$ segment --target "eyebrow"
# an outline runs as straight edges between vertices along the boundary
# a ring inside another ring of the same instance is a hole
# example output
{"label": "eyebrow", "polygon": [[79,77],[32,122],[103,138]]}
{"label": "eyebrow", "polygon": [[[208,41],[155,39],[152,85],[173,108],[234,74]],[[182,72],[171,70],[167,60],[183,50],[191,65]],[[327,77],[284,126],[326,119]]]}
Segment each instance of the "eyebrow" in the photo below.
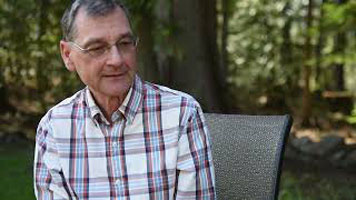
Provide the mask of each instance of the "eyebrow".
{"label": "eyebrow", "polygon": [[[89,46],[96,43],[109,43],[102,38],[88,38],[90,39],[86,42],[85,43],[83,46],[83,48],[88,48],[88,46]],[[126,32],[128,33],[121,34],[118,39],[117,41],[121,40],[121,39],[133,36],[134,35],[130,32]]]}

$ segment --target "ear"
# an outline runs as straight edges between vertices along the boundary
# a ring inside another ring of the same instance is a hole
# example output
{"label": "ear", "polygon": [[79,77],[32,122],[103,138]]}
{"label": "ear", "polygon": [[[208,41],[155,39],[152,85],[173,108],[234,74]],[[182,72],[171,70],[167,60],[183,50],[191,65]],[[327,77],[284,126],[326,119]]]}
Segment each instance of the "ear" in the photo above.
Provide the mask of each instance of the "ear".
{"label": "ear", "polygon": [[75,66],[71,59],[70,54],[71,56],[72,50],[72,49],[69,43],[63,40],[61,40],[60,43],[60,48],[61,56],[66,67],[69,71],[75,71]]}

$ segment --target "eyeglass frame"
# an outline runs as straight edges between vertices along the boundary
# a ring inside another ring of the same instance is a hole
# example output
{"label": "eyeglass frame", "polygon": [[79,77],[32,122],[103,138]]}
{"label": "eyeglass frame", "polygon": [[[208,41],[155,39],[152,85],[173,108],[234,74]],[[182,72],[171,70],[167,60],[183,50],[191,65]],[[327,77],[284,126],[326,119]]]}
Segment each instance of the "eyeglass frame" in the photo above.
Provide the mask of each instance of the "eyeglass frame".
{"label": "eyeglass frame", "polygon": [[[95,57],[99,57],[103,56],[109,52],[113,46],[117,46],[116,47],[121,54],[126,54],[124,53],[123,52],[123,47],[121,46],[120,48],[120,44],[122,44],[125,42],[120,42],[124,39],[119,39],[121,40],[118,40],[114,43],[110,45],[104,46],[106,47],[96,48],[84,48],[80,46],[80,45],[73,41],[67,41],[74,46],[82,52],[82,53],[91,55],[91,56]],[[139,40],[139,38],[133,35],[129,36],[129,37],[132,41],[133,46],[131,47],[135,48],[137,47]],[[91,53],[91,52],[96,49],[103,49],[103,52],[99,54]]]}

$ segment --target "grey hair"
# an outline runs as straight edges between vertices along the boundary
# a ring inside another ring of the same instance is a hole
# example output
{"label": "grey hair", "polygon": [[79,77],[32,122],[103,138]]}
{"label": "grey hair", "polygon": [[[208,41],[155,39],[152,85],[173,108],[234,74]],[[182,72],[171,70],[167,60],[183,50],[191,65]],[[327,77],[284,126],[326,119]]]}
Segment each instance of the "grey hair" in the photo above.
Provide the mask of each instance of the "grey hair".
{"label": "grey hair", "polygon": [[63,36],[64,41],[70,41],[74,39],[76,33],[75,20],[77,14],[79,9],[82,7],[85,9],[86,13],[90,16],[104,16],[110,13],[119,7],[123,10],[131,26],[130,16],[127,7],[119,0],[75,0],[65,11],[61,20],[61,24]]}

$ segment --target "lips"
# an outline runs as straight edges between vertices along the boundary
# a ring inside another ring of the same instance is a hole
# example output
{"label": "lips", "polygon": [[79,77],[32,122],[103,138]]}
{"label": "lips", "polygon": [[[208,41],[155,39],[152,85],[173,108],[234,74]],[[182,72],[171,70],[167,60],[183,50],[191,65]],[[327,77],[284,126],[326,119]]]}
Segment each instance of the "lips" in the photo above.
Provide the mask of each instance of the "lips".
{"label": "lips", "polygon": [[119,77],[123,75],[120,74],[116,74],[112,75],[104,75],[104,77]]}
{"label": "lips", "polygon": [[114,74],[104,74],[103,77],[112,78],[121,77],[125,75],[125,73],[116,73]]}

